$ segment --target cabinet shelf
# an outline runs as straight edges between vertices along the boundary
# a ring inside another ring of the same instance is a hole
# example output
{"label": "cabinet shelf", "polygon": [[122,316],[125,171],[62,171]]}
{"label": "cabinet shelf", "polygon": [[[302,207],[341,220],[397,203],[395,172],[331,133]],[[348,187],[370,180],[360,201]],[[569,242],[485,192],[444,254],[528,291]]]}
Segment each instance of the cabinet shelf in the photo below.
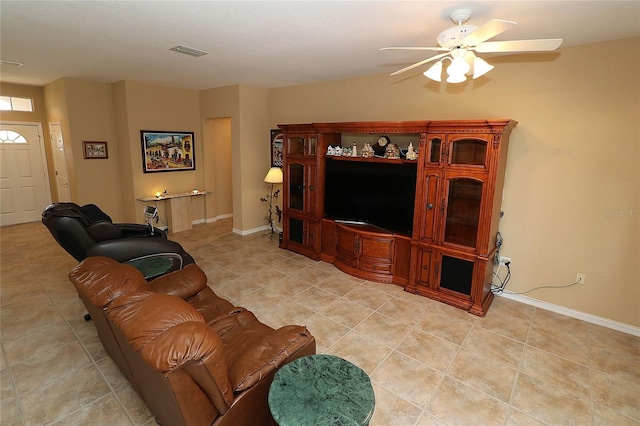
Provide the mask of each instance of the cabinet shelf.
{"label": "cabinet shelf", "polygon": [[401,158],[396,159],[390,158],[373,157],[373,158],[356,157],[344,156],[334,156],[325,154],[323,158],[338,161],[362,162],[381,163],[403,164],[406,163],[417,163],[418,160],[409,160]]}

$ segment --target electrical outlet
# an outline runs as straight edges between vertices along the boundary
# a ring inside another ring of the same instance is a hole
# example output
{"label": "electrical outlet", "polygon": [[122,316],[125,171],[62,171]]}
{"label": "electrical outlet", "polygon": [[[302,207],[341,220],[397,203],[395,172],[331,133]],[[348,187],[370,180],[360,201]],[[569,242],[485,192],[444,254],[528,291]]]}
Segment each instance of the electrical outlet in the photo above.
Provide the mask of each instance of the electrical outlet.
{"label": "electrical outlet", "polygon": [[503,256],[500,256],[499,261],[500,265],[506,265],[506,264],[511,262],[511,258]]}
{"label": "electrical outlet", "polygon": [[586,279],[586,275],[583,273],[577,273],[576,278],[576,282],[579,284],[585,284]]}

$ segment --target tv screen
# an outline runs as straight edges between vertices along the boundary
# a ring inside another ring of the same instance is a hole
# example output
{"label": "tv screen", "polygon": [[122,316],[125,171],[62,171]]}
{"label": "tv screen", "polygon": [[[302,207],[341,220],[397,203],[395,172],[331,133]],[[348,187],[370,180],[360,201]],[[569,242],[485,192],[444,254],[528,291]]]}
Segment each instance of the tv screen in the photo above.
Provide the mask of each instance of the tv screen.
{"label": "tv screen", "polygon": [[377,226],[387,231],[409,235],[412,233],[416,182],[417,166],[415,162],[408,163],[401,162],[393,163],[350,161],[327,159],[325,171],[325,194],[324,213],[326,218],[345,221],[361,222]]}

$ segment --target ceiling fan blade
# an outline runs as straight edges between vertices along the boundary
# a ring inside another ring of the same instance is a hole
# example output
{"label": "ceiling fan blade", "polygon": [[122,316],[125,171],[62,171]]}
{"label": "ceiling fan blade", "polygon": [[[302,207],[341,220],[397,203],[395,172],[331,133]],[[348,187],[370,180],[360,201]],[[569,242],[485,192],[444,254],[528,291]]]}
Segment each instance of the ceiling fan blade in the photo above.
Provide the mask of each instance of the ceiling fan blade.
{"label": "ceiling fan blade", "polygon": [[415,68],[425,64],[431,61],[436,60],[449,54],[448,50],[446,53],[439,54],[416,63],[405,68],[399,70],[392,73],[391,76],[397,75],[406,71],[408,71]]}
{"label": "ceiling fan blade", "polygon": [[451,49],[440,47],[387,47],[379,49],[382,51],[387,50],[420,50],[439,51],[448,51]]}
{"label": "ceiling fan blade", "polygon": [[475,46],[503,32],[517,24],[516,22],[497,19],[493,19],[481,26],[460,41],[461,46]]}
{"label": "ceiling fan blade", "polygon": [[503,41],[481,43],[475,47],[476,52],[483,53],[498,53],[521,52],[551,51],[557,49],[563,41],[563,39],[538,39],[536,40],[525,40]]}

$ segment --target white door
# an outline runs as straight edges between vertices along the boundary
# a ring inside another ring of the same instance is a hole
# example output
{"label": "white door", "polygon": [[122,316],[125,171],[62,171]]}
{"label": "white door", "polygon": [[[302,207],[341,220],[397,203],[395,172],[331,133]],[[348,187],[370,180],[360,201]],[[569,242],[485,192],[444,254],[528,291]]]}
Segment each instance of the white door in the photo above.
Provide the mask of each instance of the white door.
{"label": "white door", "polygon": [[51,201],[50,191],[47,182],[47,176],[43,142],[41,136],[41,125],[37,123],[26,123],[22,124],[3,122],[0,126],[0,225],[3,226],[21,223],[32,222],[41,220],[41,214],[44,209]]}
{"label": "white door", "polygon": [[62,133],[62,129],[60,123],[52,123],[50,126],[50,138],[54,162],[56,183],[58,196],[57,201],[65,202],[66,201],[71,201],[67,169]]}

